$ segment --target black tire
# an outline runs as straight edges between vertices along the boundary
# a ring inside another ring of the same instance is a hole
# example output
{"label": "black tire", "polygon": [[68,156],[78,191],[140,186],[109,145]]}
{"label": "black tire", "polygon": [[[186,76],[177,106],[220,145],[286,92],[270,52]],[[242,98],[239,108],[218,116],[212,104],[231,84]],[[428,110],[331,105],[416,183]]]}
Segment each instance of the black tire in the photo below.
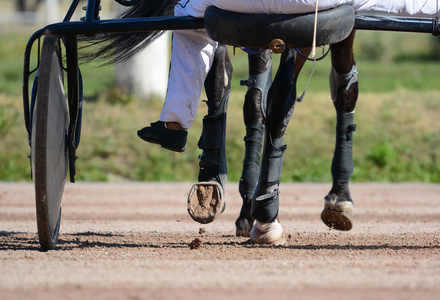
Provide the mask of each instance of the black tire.
{"label": "black tire", "polygon": [[68,163],[67,158],[66,138],[68,127],[68,112],[64,88],[63,71],[61,66],[59,37],[53,36],[46,36],[42,46],[35,104],[33,109],[31,139],[31,153],[32,171],[35,187],[38,234],[41,247],[44,251],[55,249],[57,243],[60,223],[63,192],[66,180]]}

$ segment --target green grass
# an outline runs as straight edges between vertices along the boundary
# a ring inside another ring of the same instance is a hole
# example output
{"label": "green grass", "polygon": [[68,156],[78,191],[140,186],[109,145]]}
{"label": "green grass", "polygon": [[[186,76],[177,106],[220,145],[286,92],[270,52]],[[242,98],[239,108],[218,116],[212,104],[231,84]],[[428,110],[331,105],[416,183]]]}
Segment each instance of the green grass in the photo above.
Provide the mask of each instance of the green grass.
{"label": "green grass", "polygon": [[[376,37],[369,33],[358,33],[355,51],[357,58],[361,93],[357,104],[355,122],[358,128],[354,135],[354,158],[355,164],[353,181],[407,181],[440,182],[440,123],[437,118],[440,111],[440,91],[437,78],[440,63],[426,47],[433,44],[431,36],[418,36],[413,40],[393,35],[380,35],[383,50],[388,48],[387,57],[375,57],[377,49],[370,45]],[[95,64],[81,66],[84,80],[85,98],[81,144],[77,150],[77,181],[153,181],[157,180],[176,181],[193,181],[197,180],[199,151],[196,147],[201,130],[201,122],[207,107],[201,102],[197,118],[189,133],[187,151],[182,154],[166,151],[156,145],[147,144],[136,137],[136,130],[158,119],[162,103],[160,98],[145,102],[121,93],[114,86],[114,68],[98,69]],[[335,116],[328,90],[328,77],[330,62],[329,58],[318,63],[304,101],[296,105],[294,115],[285,137],[286,149],[282,181],[321,182],[331,181],[330,167],[334,145]],[[32,30],[24,28],[14,34],[0,31],[0,137],[0,180],[30,180],[29,152],[28,139],[22,118],[21,81],[24,48]],[[245,131],[242,119],[242,108],[245,88],[239,86],[239,80],[247,78],[247,57],[238,49],[236,55],[230,55],[234,65],[233,89],[228,113],[227,146],[228,176],[230,181],[239,181],[244,151],[243,138]],[[308,62],[299,78],[298,87],[301,93],[311,72],[312,63]],[[385,42],[394,40],[398,47],[390,47]]]}
{"label": "green grass", "polygon": [[[440,182],[440,124],[437,120],[440,109],[440,91],[421,92],[403,90],[387,93],[362,93],[358,103],[356,117],[357,130],[354,134],[354,181],[409,181]],[[136,130],[157,118],[162,104],[159,100],[149,103],[134,101],[124,104],[110,104],[101,97],[98,101],[85,103],[83,121],[82,139],[77,154],[79,158],[77,162],[78,180],[91,181],[122,181],[126,180],[147,181],[163,180],[184,181],[193,181],[197,179],[198,165],[197,157],[200,153],[196,146],[201,130],[201,120],[206,110],[202,105],[194,125],[190,130],[187,151],[182,154],[166,151],[158,146],[145,143],[136,137]],[[283,165],[283,181],[323,182],[331,180],[330,167],[334,143],[335,115],[328,93],[310,92],[304,102],[297,104],[294,116],[286,133],[285,142],[288,146]],[[30,180],[27,137],[21,118],[21,106],[14,97],[1,96],[0,132],[1,136],[0,180]],[[243,91],[232,91],[228,116],[227,141],[227,156],[230,181],[239,181],[244,151],[242,113],[242,103]]]}
{"label": "green grass", "polygon": [[[360,88],[362,92],[390,92],[400,88],[423,91],[426,90],[439,89],[439,85],[438,76],[440,68],[440,61],[436,60],[427,61],[423,60],[417,60],[413,57],[403,61],[372,61],[362,57],[356,61],[359,79]],[[329,73],[331,65],[330,57],[327,57],[323,60],[317,62],[309,85],[308,90],[313,91],[325,92],[329,90]],[[239,88],[241,79],[247,79],[248,75],[246,67],[248,62],[245,53],[238,53],[237,49],[237,55],[230,55],[234,66],[234,73],[233,88]],[[308,61],[305,65],[298,79],[298,88],[301,92],[305,87],[313,68],[313,62]],[[273,55],[274,62],[274,66],[273,70],[274,74],[278,65],[279,55]],[[438,54],[440,59],[440,50]]]}

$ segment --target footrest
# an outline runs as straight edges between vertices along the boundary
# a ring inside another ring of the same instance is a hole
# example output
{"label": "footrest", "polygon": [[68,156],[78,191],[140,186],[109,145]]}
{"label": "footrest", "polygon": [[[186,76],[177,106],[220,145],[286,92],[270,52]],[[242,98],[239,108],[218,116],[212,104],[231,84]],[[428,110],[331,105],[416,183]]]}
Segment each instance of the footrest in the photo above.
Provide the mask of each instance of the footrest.
{"label": "footrest", "polygon": [[[205,27],[209,36],[216,41],[229,45],[259,49],[267,49],[272,41],[277,41],[281,40],[287,48],[296,48],[311,47],[313,42],[314,21],[315,17],[315,13],[287,15],[247,14],[227,11],[211,6],[206,9],[204,19]],[[345,39],[351,32],[354,26],[355,20],[355,14],[351,5],[342,5],[332,9],[318,12],[317,27],[317,45],[326,45],[336,43]]]}

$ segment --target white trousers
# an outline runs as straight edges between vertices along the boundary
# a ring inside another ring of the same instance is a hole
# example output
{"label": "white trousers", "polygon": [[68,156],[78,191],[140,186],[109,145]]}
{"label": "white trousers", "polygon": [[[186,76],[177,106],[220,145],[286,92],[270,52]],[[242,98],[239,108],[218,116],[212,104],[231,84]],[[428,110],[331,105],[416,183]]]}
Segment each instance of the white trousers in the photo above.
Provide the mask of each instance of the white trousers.
{"label": "white trousers", "polygon": [[[217,43],[209,37],[204,29],[198,30],[177,30],[173,32],[171,59],[171,65],[166,99],[159,119],[164,122],[176,122],[186,129],[190,128],[195,118],[204,81],[212,65]],[[207,7],[214,6],[227,10],[246,13],[287,14],[314,12],[316,0],[181,0],[175,7],[175,16],[190,16],[202,18]],[[435,17],[437,5],[435,0],[319,0],[319,10],[324,10],[344,4],[352,5],[355,11],[384,12],[402,16]]]}

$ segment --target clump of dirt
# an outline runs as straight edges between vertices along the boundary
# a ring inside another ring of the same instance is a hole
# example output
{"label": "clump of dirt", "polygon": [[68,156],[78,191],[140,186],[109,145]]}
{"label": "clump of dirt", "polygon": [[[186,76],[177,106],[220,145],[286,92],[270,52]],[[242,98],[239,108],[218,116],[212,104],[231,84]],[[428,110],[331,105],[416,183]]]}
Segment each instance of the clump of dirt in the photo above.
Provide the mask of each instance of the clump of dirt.
{"label": "clump of dirt", "polygon": [[201,227],[199,230],[199,234],[204,234],[206,232],[206,228],[205,227]]}
{"label": "clump of dirt", "polygon": [[199,238],[195,238],[190,244],[189,242],[189,248],[192,250],[200,248],[203,244],[203,243]]}

